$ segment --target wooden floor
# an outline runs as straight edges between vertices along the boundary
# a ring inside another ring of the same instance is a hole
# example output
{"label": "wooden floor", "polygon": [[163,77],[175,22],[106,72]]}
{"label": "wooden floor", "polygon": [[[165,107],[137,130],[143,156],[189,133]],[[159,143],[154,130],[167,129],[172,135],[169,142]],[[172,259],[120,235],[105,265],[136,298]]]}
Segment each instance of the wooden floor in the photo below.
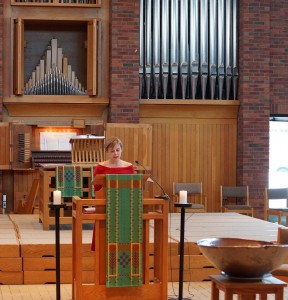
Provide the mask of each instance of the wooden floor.
{"label": "wooden floor", "polygon": [[[8,286],[0,286],[0,299],[7,300],[20,300],[24,299],[29,300],[41,300],[39,299],[48,300],[56,300],[56,290],[55,286],[51,285],[38,285]],[[189,299],[205,300],[209,299],[210,295],[210,282],[205,282],[203,283],[195,283],[191,284],[185,283],[184,286],[183,297],[189,297]],[[69,284],[61,285],[61,300],[71,300],[72,294],[71,290],[72,286]],[[177,299],[178,293],[178,283],[173,283],[175,284],[169,283],[169,298]]]}
{"label": "wooden floor", "polygon": [[[48,285],[8,285],[0,286],[0,299],[3,300],[56,300],[56,290],[55,285]],[[183,284],[183,298],[187,299],[198,300],[207,300],[211,299],[211,282],[197,282],[187,283],[187,282]],[[72,300],[72,284],[62,284],[60,289],[61,293],[61,300]],[[172,283],[170,282],[168,286],[168,299],[178,299],[178,290],[179,288],[178,283]],[[288,288],[284,288],[284,300],[288,300]],[[273,300],[275,299],[274,295],[268,295],[268,300]],[[220,300],[224,300],[224,296],[222,292],[220,294]],[[234,296],[233,300],[236,300],[238,297]],[[257,296],[256,300],[259,300],[259,296]],[[147,298],[142,300],[148,300]]]}
{"label": "wooden floor", "polygon": [[[7,253],[16,260],[19,255],[23,261],[21,268],[27,268],[27,271],[22,270],[22,281],[24,277],[24,283],[15,284],[5,283],[0,286],[0,299],[6,300],[13,299],[45,300],[56,299],[55,295],[56,291],[55,284],[41,284],[41,280],[34,285],[34,281],[41,277],[37,274],[50,273],[46,270],[42,270],[42,265],[46,265],[48,260],[55,260],[53,256],[54,252],[55,234],[54,230],[44,231],[37,215],[0,215],[0,281],[3,273],[3,268],[8,267],[7,258]],[[185,220],[185,245],[194,245],[200,239],[212,237],[236,237],[269,241],[276,241],[277,235],[278,224],[272,223],[257,219],[233,213],[207,213],[203,214],[195,213],[186,213]],[[189,299],[205,300],[210,298],[210,282],[200,280],[195,274],[201,271],[198,266],[189,270],[190,272],[184,284],[184,289],[183,296]],[[169,243],[174,250],[173,243],[177,250],[180,238],[180,213],[169,214]],[[69,246],[71,246],[72,236],[72,232],[70,226],[64,225],[60,233],[61,247],[64,254],[64,262],[63,269],[67,268],[65,257],[71,255]],[[178,299],[178,278],[172,275],[169,280],[169,298],[174,299]],[[61,284],[61,299],[67,300],[71,298],[71,284]],[[90,247],[92,232],[92,227],[84,230],[83,237],[83,243]],[[179,260],[176,255],[174,274],[178,274],[178,264]],[[185,247],[185,254],[189,256],[193,251],[189,247]],[[36,259],[36,264],[37,270],[31,269],[33,259]],[[288,299],[288,290],[286,287],[284,299]],[[15,278],[17,272],[10,272]],[[200,255],[192,256],[192,260]],[[51,277],[56,277],[53,271]],[[40,250],[42,245],[45,250]],[[46,281],[51,281],[50,276]],[[274,298],[269,296],[269,300]],[[15,263],[12,267],[16,268]],[[2,278],[7,279],[6,275]],[[150,227],[153,228],[153,222]],[[205,273],[206,278],[208,273]],[[67,253],[64,252],[68,249]]]}

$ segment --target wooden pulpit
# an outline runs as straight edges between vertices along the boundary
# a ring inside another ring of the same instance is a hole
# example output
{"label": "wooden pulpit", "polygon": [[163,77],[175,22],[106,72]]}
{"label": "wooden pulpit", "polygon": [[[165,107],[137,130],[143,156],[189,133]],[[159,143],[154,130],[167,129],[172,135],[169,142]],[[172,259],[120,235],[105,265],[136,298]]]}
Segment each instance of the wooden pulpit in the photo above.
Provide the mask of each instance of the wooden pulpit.
{"label": "wooden pulpit", "polygon": [[[168,296],[168,200],[149,198],[144,198],[143,202],[142,251],[142,282],[140,286],[110,287],[106,287],[106,252],[107,248],[106,235],[106,175],[97,175],[94,180],[94,184],[101,185],[101,189],[95,193],[95,199],[82,199],[79,197],[73,197],[73,221],[72,241],[73,245],[73,265],[72,298],[75,300],[95,300],[99,299],[128,300],[141,300],[145,299],[154,300],[166,300]],[[95,225],[94,283],[84,283],[82,272],[83,268],[83,224],[90,220],[95,221]],[[146,174],[142,183],[143,188],[143,181],[147,179]]]}

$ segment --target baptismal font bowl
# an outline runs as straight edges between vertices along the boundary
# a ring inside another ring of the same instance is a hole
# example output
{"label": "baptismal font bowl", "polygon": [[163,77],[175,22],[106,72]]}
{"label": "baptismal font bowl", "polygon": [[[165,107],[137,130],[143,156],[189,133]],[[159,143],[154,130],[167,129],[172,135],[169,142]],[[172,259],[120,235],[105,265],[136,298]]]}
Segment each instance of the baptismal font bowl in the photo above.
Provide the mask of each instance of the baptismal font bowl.
{"label": "baptismal font bowl", "polygon": [[225,275],[232,278],[261,278],[264,276],[269,274],[283,263],[288,256],[288,244],[278,244],[271,242],[234,238],[208,238],[197,241],[197,245],[199,246],[200,250],[209,260],[209,261]]}

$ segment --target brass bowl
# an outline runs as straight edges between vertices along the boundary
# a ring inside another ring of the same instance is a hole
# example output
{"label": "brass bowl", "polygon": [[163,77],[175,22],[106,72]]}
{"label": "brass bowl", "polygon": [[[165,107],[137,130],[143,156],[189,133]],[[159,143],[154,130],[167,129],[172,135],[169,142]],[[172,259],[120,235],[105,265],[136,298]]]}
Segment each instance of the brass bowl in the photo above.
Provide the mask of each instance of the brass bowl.
{"label": "brass bowl", "polygon": [[230,277],[245,278],[261,278],[265,275],[269,274],[278,267],[283,264],[288,255],[288,245],[284,244],[276,244],[271,242],[233,238],[208,238],[197,241],[197,244],[202,252],[209,260],[212,264],[226,275]]}

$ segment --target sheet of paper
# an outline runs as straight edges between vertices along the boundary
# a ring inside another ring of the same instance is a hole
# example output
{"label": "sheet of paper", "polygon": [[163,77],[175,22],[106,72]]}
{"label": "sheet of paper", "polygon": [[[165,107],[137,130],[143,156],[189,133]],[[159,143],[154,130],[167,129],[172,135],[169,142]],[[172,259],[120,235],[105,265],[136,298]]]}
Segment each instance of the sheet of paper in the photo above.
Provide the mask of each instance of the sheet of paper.
{"label": "sheet of paper", "polygon": [[72,132],[40,132],[40,150],[42,151],[46,150],[65,151],[71,151],[71,143],[69,142],[71,138],[75,138],[77,134]]}

